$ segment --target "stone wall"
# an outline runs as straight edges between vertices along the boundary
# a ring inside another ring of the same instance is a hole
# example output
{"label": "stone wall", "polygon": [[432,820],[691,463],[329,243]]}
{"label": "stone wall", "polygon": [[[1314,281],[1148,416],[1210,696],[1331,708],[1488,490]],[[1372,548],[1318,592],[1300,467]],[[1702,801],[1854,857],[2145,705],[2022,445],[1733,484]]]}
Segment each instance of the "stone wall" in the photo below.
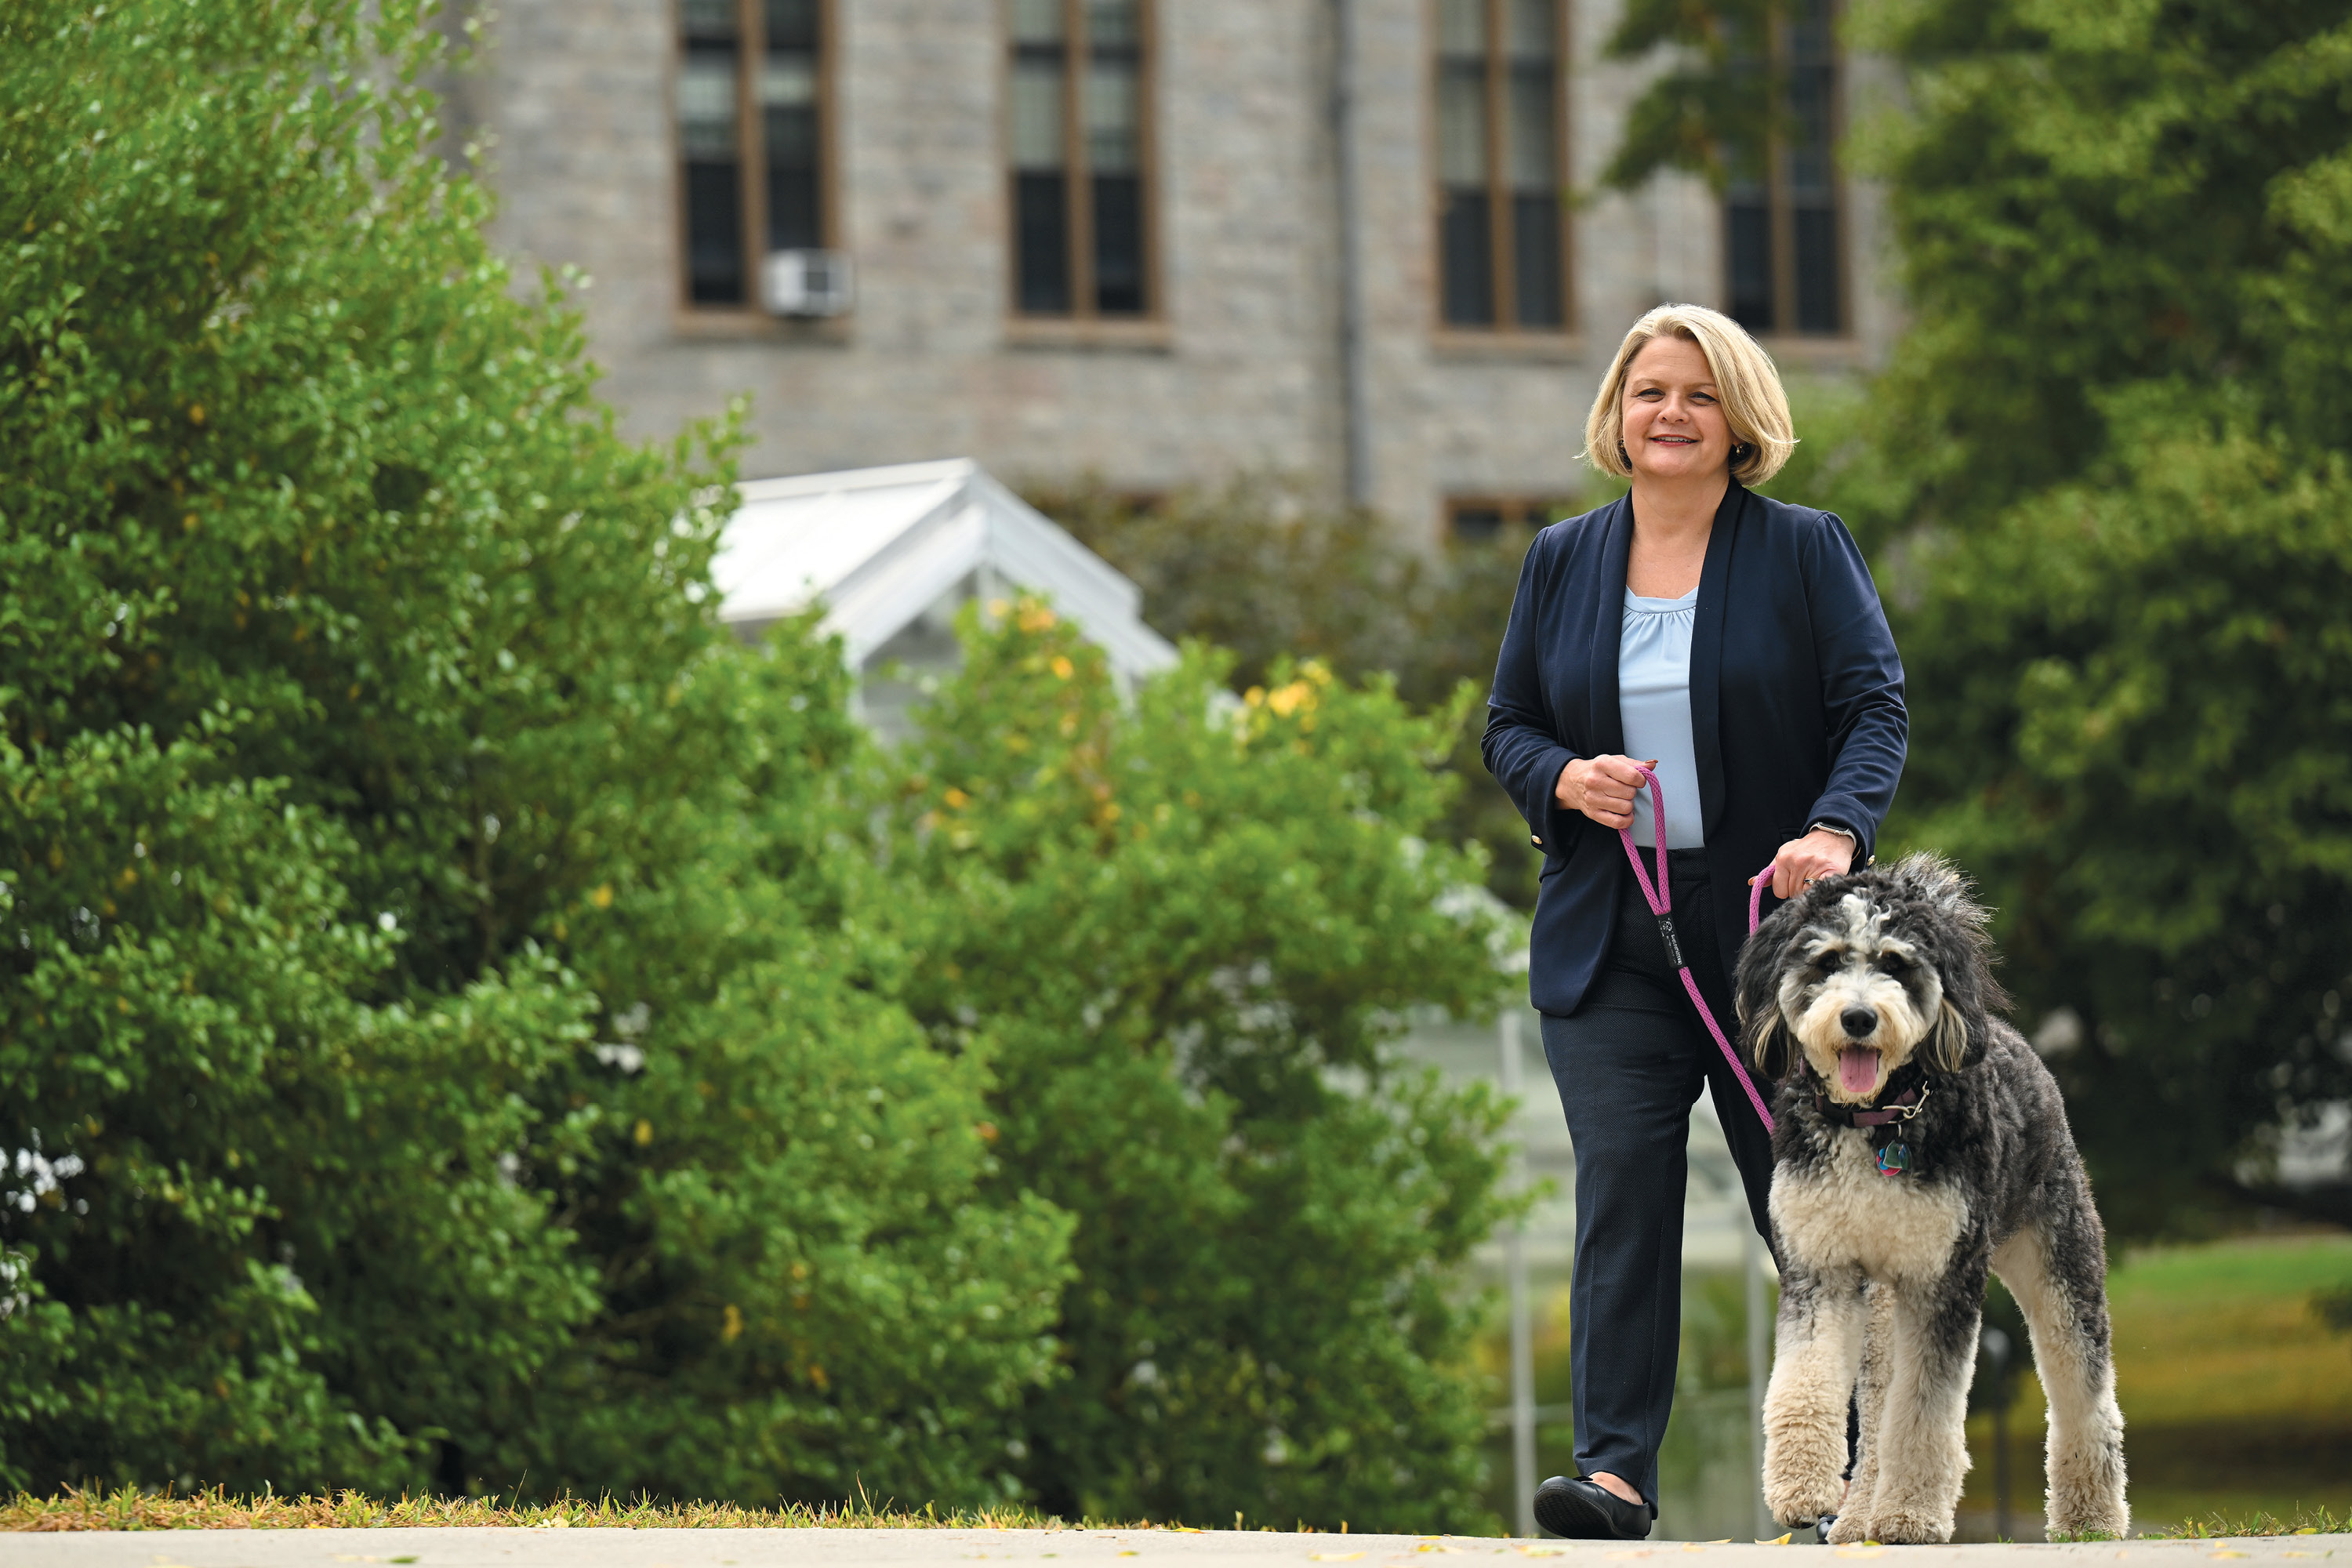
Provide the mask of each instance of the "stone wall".
{"label": "stone wall", "polygon": [[[1157,261],[1165,326],[1097,335],[1036,329],[1011,318],[1001,120],[1004,48],[1001,0],[834,0],[839,100],[834,128],[841,237],[859,268],[856,314],[828,327],[710,323],[681,309],[669,83],[673,55],[671,0],[499,0],[489,58],[457,84],[454,119],[488,131],[499,244],[524,259],[584,267],[593,343],[628,428],[656,437],[749,392],[757,440],[744,459],[748,477],[966,455],[1015,483],[1095,473],[1125,490],[1159,491],[1252,468],[1297,473],[1337,493],[1342,470],[1337,204],[1329,113],[1333,0],[1160,0],[1156,19]],[[1626,323],[1665,298],[1720,302],[1717,209],[1702,186],[1674,179],[1583,208],[1574,228],[1575,334],[1547,343],[1485,342],[1435,330],[1429,0],[1355,0],[1358,40],[1358,147],[1373,501],[1402,526],[1434,540],[1449,494],[1562,495],[1580,489],[1579,433],[1594,381]],[[1570,169],[1582,188],[1604,163],[1640,74],[1600,58],[1617,0],[1572,6],[1569,96]],[[1835,365],[1875,359],[1895,323],[1876,281],[1875,201],[1853,192],[1855,342],[1793,350],[1790,358]]]}

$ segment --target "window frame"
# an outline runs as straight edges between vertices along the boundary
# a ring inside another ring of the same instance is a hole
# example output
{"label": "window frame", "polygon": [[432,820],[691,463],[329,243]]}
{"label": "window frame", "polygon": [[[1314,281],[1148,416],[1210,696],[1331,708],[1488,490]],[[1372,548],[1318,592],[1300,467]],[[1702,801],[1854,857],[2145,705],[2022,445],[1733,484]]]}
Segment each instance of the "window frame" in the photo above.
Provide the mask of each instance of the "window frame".
{"label": "window frame", "polygon": [[[1832,216],[1831,245],[1836,269],[1836,325],[1827,331],[1808,331],[1798,328],[1800,289],[1797,262],[1796,212],[1788,166],[1789,143],[1777,122],[1766,143],[1766,194],[1774,327],[1755,335],[1778,350],[1837,355],[1853,344],[1855,278],[1848,181],[1840,151],[1846,127],[1847,56],[1837,33],[1845,7],[1842,0],[1826,0],[1826,26],[1829,38],[1830,84],[1827,107],[1830,172],[1828,184]],[[1768,67],[1785,102],[1792,69],[1788,19],[1776,17],[1769,42]],[[1728,195],[1716,203],[1726,309],[1730,309],[1732,254]]]}
{"label": "window frame", "polygon": [[1555,49],[1552,58],[1553,143],[1560,321],[1556,326],[1528,326],[1517,321],[1518,284],[1508,163],[1508,85],[1511,70],[1507,9],[1509,0],[1478,0],[1486,8],[1485,115],[1489,286],[1493,292],[1494,321],[1487,324],[1448,321],[1445,316],[1444,182],[1440,105],[1445,65],[1441,0],[1424,0],[1428,176],[1424,184],[1432,201],[1425,227],[1431,247],[1431,300],[1436,336],[1454,347],[1511,346],[1546,351],[1575,343],[1580,328],[1574,207],[1568,195],[1574,138],[1570,95],[1573,80],[1573,0],[1547,0],[1552,7]]}
{"label": "window frame", "polygon": [[[1531,543],[1536,533],[1562,518],[1577,515],[1586,508],[1578,499],[1559,493],[1472,490],[1445,493],[1442,499],[1443,543],[1447,547],[1486,545],[1517,534]],[[1498,513],[1497,534],[1489,540],[1465,539],[1460,525],[1463,514],[1475,510]],[[1531,522],[1529,519],[1539,516],[1543,521]]]}
{"label": "window frame", "polygon": [[[740,302],[700,302],[694,300],[691,258],[688,250],[688,194],[677,96],[684,68],[685,0],[671,0],[667,92],[673,207],[670,233],[675,263],[674,311],[683,329],[838,334],[846,330],[848,315],[799,321],[771,315],[761,302],[768,213],[767,156],[759,95],[761,69],[766,51],[765,0],[730,0],[738,16],[739,42],[735,84],[738,176],[746,299]],[[843,251],[838,99],[839,11],[836,0],[810,0],[816,9],[817,218],[821,250]]]}
{"label": "window frame", "polygon": [[998,191],[1003,208],[1004,306],[1009,325],[1016,336],[1041,342],[1102,340],[1151,346],[1163,342],[1167,313],[1166,271],[1162,260],[1158,120],[1160,40],[1157,0],[1137,0],[1137,170],[1141,188],[1139,244],[1145,310],[1106,314],[1099,309],[1097,282],[1093,171],[1087,147],[1084,100],[1086,68],[1092,56],[1084,0],[1057,0],[1063,8],[1065,68],[1061,100],[1067,256],[1071,309],[1061,311],[1030,310],[1022,304],[1018,213],[1013,189],[1020,172],[1013,156],[1014,75],[1018,52],[1013,0],[999,0],[999,79]]}

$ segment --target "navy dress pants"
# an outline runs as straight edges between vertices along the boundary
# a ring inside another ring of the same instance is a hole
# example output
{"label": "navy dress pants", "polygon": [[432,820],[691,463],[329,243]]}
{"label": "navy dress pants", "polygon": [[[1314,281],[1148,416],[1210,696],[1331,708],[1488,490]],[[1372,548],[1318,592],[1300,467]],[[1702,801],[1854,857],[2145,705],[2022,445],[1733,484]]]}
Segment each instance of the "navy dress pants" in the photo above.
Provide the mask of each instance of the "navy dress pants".
{"label": "navy dress pants", "polygon": [[[1570,1328],[1575,1458],[1583,1475],[1605,1471],[1629,1482],[1657,1510],[1657,1460],[1675,1388],[1689,1112],[1703,1084],[1711,1091],[1759,1235],[1769,1238],[1769,1137],[1667,960],[1658,928],[1629,869],[1609,960],[1572,1016],[1544,1016],[1541,1036],[1574,1146],[1576,1223]],[[1736,1048],[1740,1045],[1708,901],[1708,874],[1701,851],[1668,851],[1674,916],[1680,946],[1710,1007]]]}

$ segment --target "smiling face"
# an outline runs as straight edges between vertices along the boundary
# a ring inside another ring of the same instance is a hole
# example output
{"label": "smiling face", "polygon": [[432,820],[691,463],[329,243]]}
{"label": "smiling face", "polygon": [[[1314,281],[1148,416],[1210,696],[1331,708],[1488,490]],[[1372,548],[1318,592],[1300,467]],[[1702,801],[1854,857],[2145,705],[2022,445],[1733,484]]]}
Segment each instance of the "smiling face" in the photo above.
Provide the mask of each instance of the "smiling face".
{"label": "smiling face", "polygon": [[1823,907],[1794,942],[1780,977],[1778,1001],[1782,1017],[1833,1101],[1859,1104],[1872,1100],[1883,1090],[1891,1074],[1908,1061],[1938,1024],[1943,1000],[1941,983],[1933,966],[1922,961],[1919,947],[1894,927],[1893,912],[1855,890]]}
{"label": "smiling face", "polygon": [[1623,446],[1634,474],[1658,479],[1684,479],[1723,472],[1729,465],[1732,438],[1711,367],[1697,343],[1675,336],[1659,336],[1643,347],[1627,369],[1622,405]]}

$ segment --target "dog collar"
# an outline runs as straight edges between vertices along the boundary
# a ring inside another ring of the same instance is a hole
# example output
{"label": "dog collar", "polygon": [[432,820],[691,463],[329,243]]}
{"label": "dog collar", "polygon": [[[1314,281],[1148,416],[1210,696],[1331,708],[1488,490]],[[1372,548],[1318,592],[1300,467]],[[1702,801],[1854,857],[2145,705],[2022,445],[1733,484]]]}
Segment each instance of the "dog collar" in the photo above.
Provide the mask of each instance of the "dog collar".
{"label": "dog collar", "polygon": [[1929,1090],[1922,1085],[1912,1088],[1873,1109],[1859,1109],[1832,1106],[1824,1093],[1816,1092],[1817,1106],[1825,1117],[1856,1127],[1876,1127],[1913,1119],[1924,1107]]}
{"label": "dog collar", "polygon": [[1874,1128],[1910,1121],[1923,1110],[1929,1092],[1925,1081],[1915,1081],[1901,1091],[1865,1109],[1835,1104],[1828,1099],[1825,1088],[1808,1062],[1805,1075],[1816,1084],[1813,1096],[1818,1113],[1825,1120],[1844,1126]]}

